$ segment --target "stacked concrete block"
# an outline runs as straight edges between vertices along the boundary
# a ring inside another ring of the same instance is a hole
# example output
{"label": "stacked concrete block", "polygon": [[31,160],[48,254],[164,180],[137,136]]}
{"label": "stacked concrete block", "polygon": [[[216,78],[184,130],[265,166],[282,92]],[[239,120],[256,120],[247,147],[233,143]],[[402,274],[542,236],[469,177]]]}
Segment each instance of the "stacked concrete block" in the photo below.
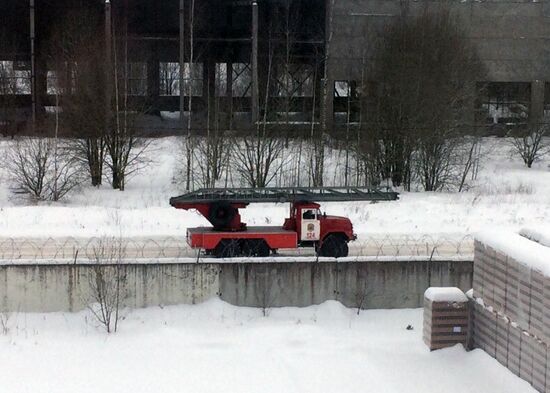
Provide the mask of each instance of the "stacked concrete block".
{"label": "stacked concrete block", "polygon": [[[483,295],[483,299],[485,303],[495,308],[495,288],[496,284],[495,277],[496,253],[494,249],[489,247],[485,249],[485,251],[482,266],[484,272]],[[504,281],[503,286],[506,285]]]}
{"label": "stacked concrete block", "polygon": [[533,370],[532,379],[531,383],[534,388],[541,392],[545,390],[546,386],[548,387],[550,391],[550,385],[547,385],[546,384],[547,360],[547,353],[548,349],[545,343],[540,340],[533,338]]}
{"label": "stacked concrete block", "polygon": [[523,264],[519,264],[519,281],[517,298],[518,300],[518,312],[516,317],[512,319],[522,328],[528,330],[530,326],[530,319],[531,297],[531,269],[527,266]]}
{"label": "stacked concrete block", "polygon": [[532,382],[533,366],[533,341],[532,337],[528,335],[525,331],[522,331],[520,342],[520,368],[519,377],[531,383]]}
{"label": "stacked concrete block", "polygon": [[518,376],[520,375],[521,346],[522,330],[517,328],[517,326],[513,324],[510,324],[509,333],[508,349],[507,358],[507,366],[509,370],[513,373]]}
{"label": "stacked concrete block", "polygon": [[505,315],[513,321],[517,321],[519,310],[519,264],[512,258],[507,258],[506,291],[505,309],[504,311]]}
{"label": "stacked concrete block", "polygon": [[504,312],[506,305],[506,297],[507,290],[506,286],[507,282],[507,270],[508,260],[507,256],[499,252],[494,252],[494,254],[490,254],[489,258],[493,257],[491,267],[492,274],[490,281],[493,287],[493,307],[500,312]]}
{"label": "stacked concrete block", "polygon": [[482,349],[495,358],[512,372],[528,382],[539,392],[550,392],[550,277],[521,260],[517,260],[476,240],[475,247],[473,287],[473,316],[472,335],[474,346]]}
{"label": "stacked concrete block", "polygon": [[530,308],[529,331],[536,336],[550,343],[550,334],[549,330],[550,326],[549,324],[546,330],[544,327],[544,293],[545,281],[550,281],[550,278],[546,278],[543,274],[535,270],[531,270],[531,285]]}
{"label": "stacked concrete block", "polygon": [[474,251],[475,255],[474,262],[473,285],[473,293],[474,297],[479,298],[483,298],[483,288],[485,275],[484,274],[484,268],[485,248],[486,248],[484,244],[477,240],[475,240],[474,245]]}
{"label": "stacked concrete block", "polygon": [[495,357],[502,365],[507,366],[508,364],[508,352],[509,330],[509,321],[505,318],[496,314],[496,324],[495,347]]}
{"label": "stacked concrete block", "polygon": [[474,336],[474,346],[483,350],[495,358],[496,352],[496,316],[481,304],[476,302],[474,305],[474,313],[473,328],[475,333]]}
{"label": "stacked concrete block", "polygon": [[541,338],[550,346],[550,279],[546,276],[544,282],[543,305],[542,309],[543,315],[543,333]]}
{"label": "stacked concrete block", "polygon": [[430,350],[434,350],[452,346],[458,344],[462,344],[466,346],[469,336],[469,310],[468,299],[460,289],[456,288],[430,288],[425,292],[424,307],[423,339]]}

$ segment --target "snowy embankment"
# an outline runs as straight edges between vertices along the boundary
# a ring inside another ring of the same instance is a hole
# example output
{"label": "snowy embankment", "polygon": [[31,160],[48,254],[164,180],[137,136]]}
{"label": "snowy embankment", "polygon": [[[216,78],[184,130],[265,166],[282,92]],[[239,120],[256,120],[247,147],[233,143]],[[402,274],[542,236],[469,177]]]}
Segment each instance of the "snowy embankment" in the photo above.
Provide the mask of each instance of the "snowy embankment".
{"label": "snowy embankment", "polygon": [[[333,301],[303,309],[291,308],[270,309],[266,318],[260,309],[234,307],[218,300],[212,300],[200,305],[157,308],[131,311],[121,323],[119,333],[108,335],[95,326],[87,311],[76,314],[13,314],[9,320],[9,333],[0,336],[1,391],[24,393],[59,393],[115,391],[121,393],[152,392],[298,392],[375,392],[402,393],[535,392],[528,384],[514,375],[481,350],[467,352],[460,346],[432,352],[422,342],[422,310],[370,310],[359,313]],[[406,330],[409,324],[415,329]]]}
{"label": "snowy embankment", "polygon": [[[509,144],[503,139],[488,138],[483,142],[484,159],[477,179],[470,182],[470,190],[462,193],[434,193],[412,192],[402,193],[399,201],[370,204],[362,202],[338,203],[326,203],[322,207],[327,213],[348,216],[352,221],[360,240],[372,236],[411,235],[417,237],[427,234],[458,239],[481,230],[495,228],[517,230],[525,226],[538,226],[545,223],[550,215],[550,181],[549,160],[538,162],[530,169],[525,168],[518,158],[511,156]],[[99,236],[184,236],[186,227],[210,225],[199,213],[175,210],[167,204],[170,197],[180,194],[182,187],[172,182],[177,174],[178,150],[181,146],[175,137],[154,140],[153,164],[137,177],[130,179],[125,192],[113,191],[106,185],[99,189],[85,186],[60,203],[31,206],[10,194],[6,172],[0,167],[0,237]],[[287,204],[270,205],[257,204],[242,210],[243,220],[250,225],[281,225],[288,212]],[[337,153],[329,150],[327,162],[328,179],[338,178]],[[10,141],[0,141],[0,155],[6,148]]]}

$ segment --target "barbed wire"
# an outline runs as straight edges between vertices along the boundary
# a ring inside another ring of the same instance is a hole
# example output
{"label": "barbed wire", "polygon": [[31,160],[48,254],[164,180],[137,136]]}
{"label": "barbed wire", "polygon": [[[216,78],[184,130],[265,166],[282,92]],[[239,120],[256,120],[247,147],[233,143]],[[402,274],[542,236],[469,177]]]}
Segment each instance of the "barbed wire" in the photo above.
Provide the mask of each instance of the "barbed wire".
{"label": "barbed wire", "polygon": [[[0,238],[0,264],[48,261],[72,263],[91,263],[98,259],[98,250],[116,246],[120,251],[120,259],[124,259],[127,264],[133,261],[156,261],[165,260],[192,259],[198,262],[212,258],[200,250],[191,249],[187,244],[185,238],[173,237],[130,238],[102,237],[80,238],[75,237],[57,238]],[[360,240],[349,243],[349,257],[366,257],[370,260],[413,259],[473,259],[473,236],[467,235],[458,237],[449,235],[386,235],[384,236],[366,236]],[[281,248],[276,256],[269,258],[288,257],[307,257],[316,258],[312,248],[289,250]]]}

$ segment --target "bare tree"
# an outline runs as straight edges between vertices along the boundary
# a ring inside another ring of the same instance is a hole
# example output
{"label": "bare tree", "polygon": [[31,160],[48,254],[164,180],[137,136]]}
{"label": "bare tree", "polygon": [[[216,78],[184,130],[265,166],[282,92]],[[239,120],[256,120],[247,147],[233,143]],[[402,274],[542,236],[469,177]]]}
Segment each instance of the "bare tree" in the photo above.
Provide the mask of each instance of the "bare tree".
{"label": "bare tree", "polygon": [[104,49],[102,41],[97,39],[101,32],[101,20],[99,14],[77,8],[70,8],[62,19],[62,23],[56,24],[53,29],[49,57],[49,62],[53,65],[50,92],[62,97],[61,129],[71,137],[68,149],[75,159],[75,163],[81,164],[84,170],[88,172],[92,186],[98,186],[102,183],[105,154],[105,94]]}
{"label": "bare tree", "polygon": [[432,191],[439,189],[445,185],[453,163],[448,161],[455,158],[456,147],[461,145],[460,138],[472,130],[472,124],[468,124],[467,118],[476,94],[475,81],[482,77],[484,70],[476,50],[467,39],[451,13],[444,8],[434,10],[427,8],[418,16],[411,16],[405,11],[391,24],[387,27],[372,63],[372,75],[380,81],[374,93],[376,103],[373,117],[369,119],[374,140],[375,153],[381,164],[382,178],[390,178],[395,186],[404,186],[409,190],[413,175],[417,175],[425,190]]}
{"label": "bare tree", "polygon": [[202,187],[211,188],[215,187],[217,182],[222,179],[223,172],[228,169],[231,151],[230,144],[227,143],[227,136],[222,130],[218,129],[212,132],[208,130],[206,138],[197,139],[194,154],[199,156],[195,158],[198,168],[200,177],[199,182]]}
{"label": "bare tree", "polygon": [[550,145],[548,144],[547,137],[550,136],[550,116],[546,116],[540,124],[529,125],[525,130],[515,130],[512,136],[511,143],[513,152],[521,157],[525,165],[529,168],[531,168],[532,164],[548,153],[550,150]]}
{"label": "bare tree", "polygon": [[481,136],[478,134],[469,137],[465,137],[461,153],[459,153],[462,158],[461,165],[460,181],[458,185],[458,192],[462,192],[466,187],[469,174],[473,180],[477,178],[477,169],[480,165],[481,147]]}
{"label": "bare tree", "polygon": [[284,150],[285,144],[283,139],[279,137],[278,133],[272,131],[267,128],[270,98],[271,83],[273,79],[274,55],[275,47],[272,45],[271,38],[273,23],[269,29],[270,34],[268,54],[268,59],[266,79],[263,104],[263,114],[262,121],[257,123],[254,130],[248,133],[241,138],[236,139],[232,144],[232,160],[234,168],[242,177],[249,187],[266,187],[276,177],[278,172],[283,166],[282,153]]}
{"label": "bare tree", "polygon": [[128,83],[129,77],[128,44],[128,23],[125,18],[123,25],[122,39],[123,45],[120,51],[118,50],[116,34],[113,34],[113,55],[114,62],[112,83],[114,84],[113,121],[108,124],[108,130],[105,135],[105,146],[107,154],[106,164],[111,173],[111,184],[114,189],[124,190],[128,177],[142,169],[151,162],[145,154],[152,141],[139,136],[135,124],[140,115],[146,112],[145,108],[130,104],[129,97],[130,92]]}
{"label": "bare tree", "polygon": [[[192,133],[192,119],[193,107],[192,109],[193,95],[192,82],[187,85],[188,97],[188,103],[187,110],[188,114],[187,123],[187,132],[185,141],[186,163],[185,172],[186,190],[190,190],[193,183],[192,175],[193,169],[194,141]],[[194,59],[194,47],[195,43],[194,39],[195,35],[195,0],[191,0],[189,11],[189,64],[189,76],[192,77],[192,67]],[[184,69],[180,69],[180,89],[185,89],[184,78]],[[181,100],[185,95],[185,91],[180,97]],[[183,114],[182,112],[180,115],[183,120]],[[185,56],[182,53],[182,58]]]}
{"label": "bare tree", "polygon": [[242,177],[249,187],[266,187],[277,176],[278,172],[283,166],[282,153],[284,149],[284,140],[266,133],[262,133],[259,135],[246,136],[241,139],[237,139],[233,144],[233,164],[234,168]]}
{"label": "bare tree", "polygon": [[107,333],[116,332],[118,328],[118,324],[121,318],[120,311],[128,295],[126,269],[121,263],[125,255],[125,246],[121,239],[112,238],[114,239],[103,239],[98,245],[93,248],[93,257],[91,261],[91,270],[88,276],[89,291],[88,298],[89,303],[88,307],[93,316],[105,329]]}

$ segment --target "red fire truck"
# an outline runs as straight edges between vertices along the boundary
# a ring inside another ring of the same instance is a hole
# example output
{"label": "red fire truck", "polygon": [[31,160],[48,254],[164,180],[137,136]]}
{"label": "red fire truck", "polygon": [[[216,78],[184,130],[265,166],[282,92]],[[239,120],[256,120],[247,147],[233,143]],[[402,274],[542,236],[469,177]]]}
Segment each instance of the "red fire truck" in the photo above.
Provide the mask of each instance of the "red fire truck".
{"label": "red fire truck", "polygon": [[[347,217],[330,216],[321,212],[318,202],[369,201],[389,201],[398,199],[398,194],[388,189],[352,187],[326,187],[314,188],[292,187],[290,188],[263,188],[259,189],[243,188],[202,189],[169,199],[171,205],[176,208],[187,210],[195,209],[211,223],[212,227],[189,228],[187,232],[187,242],[192,248],[204,250],[207,255],[224,258],[240,256],[257,257],[266,257],[280,249],[288,249],[300,247],[314,247],[318,256],[337,257],[344,257],[348,255],[348,242],[356,239],[351,222]],[[283,203],[290,202],[290,214],[282,226],[248,226],[241,221],[239,210],[251,203]]]}

